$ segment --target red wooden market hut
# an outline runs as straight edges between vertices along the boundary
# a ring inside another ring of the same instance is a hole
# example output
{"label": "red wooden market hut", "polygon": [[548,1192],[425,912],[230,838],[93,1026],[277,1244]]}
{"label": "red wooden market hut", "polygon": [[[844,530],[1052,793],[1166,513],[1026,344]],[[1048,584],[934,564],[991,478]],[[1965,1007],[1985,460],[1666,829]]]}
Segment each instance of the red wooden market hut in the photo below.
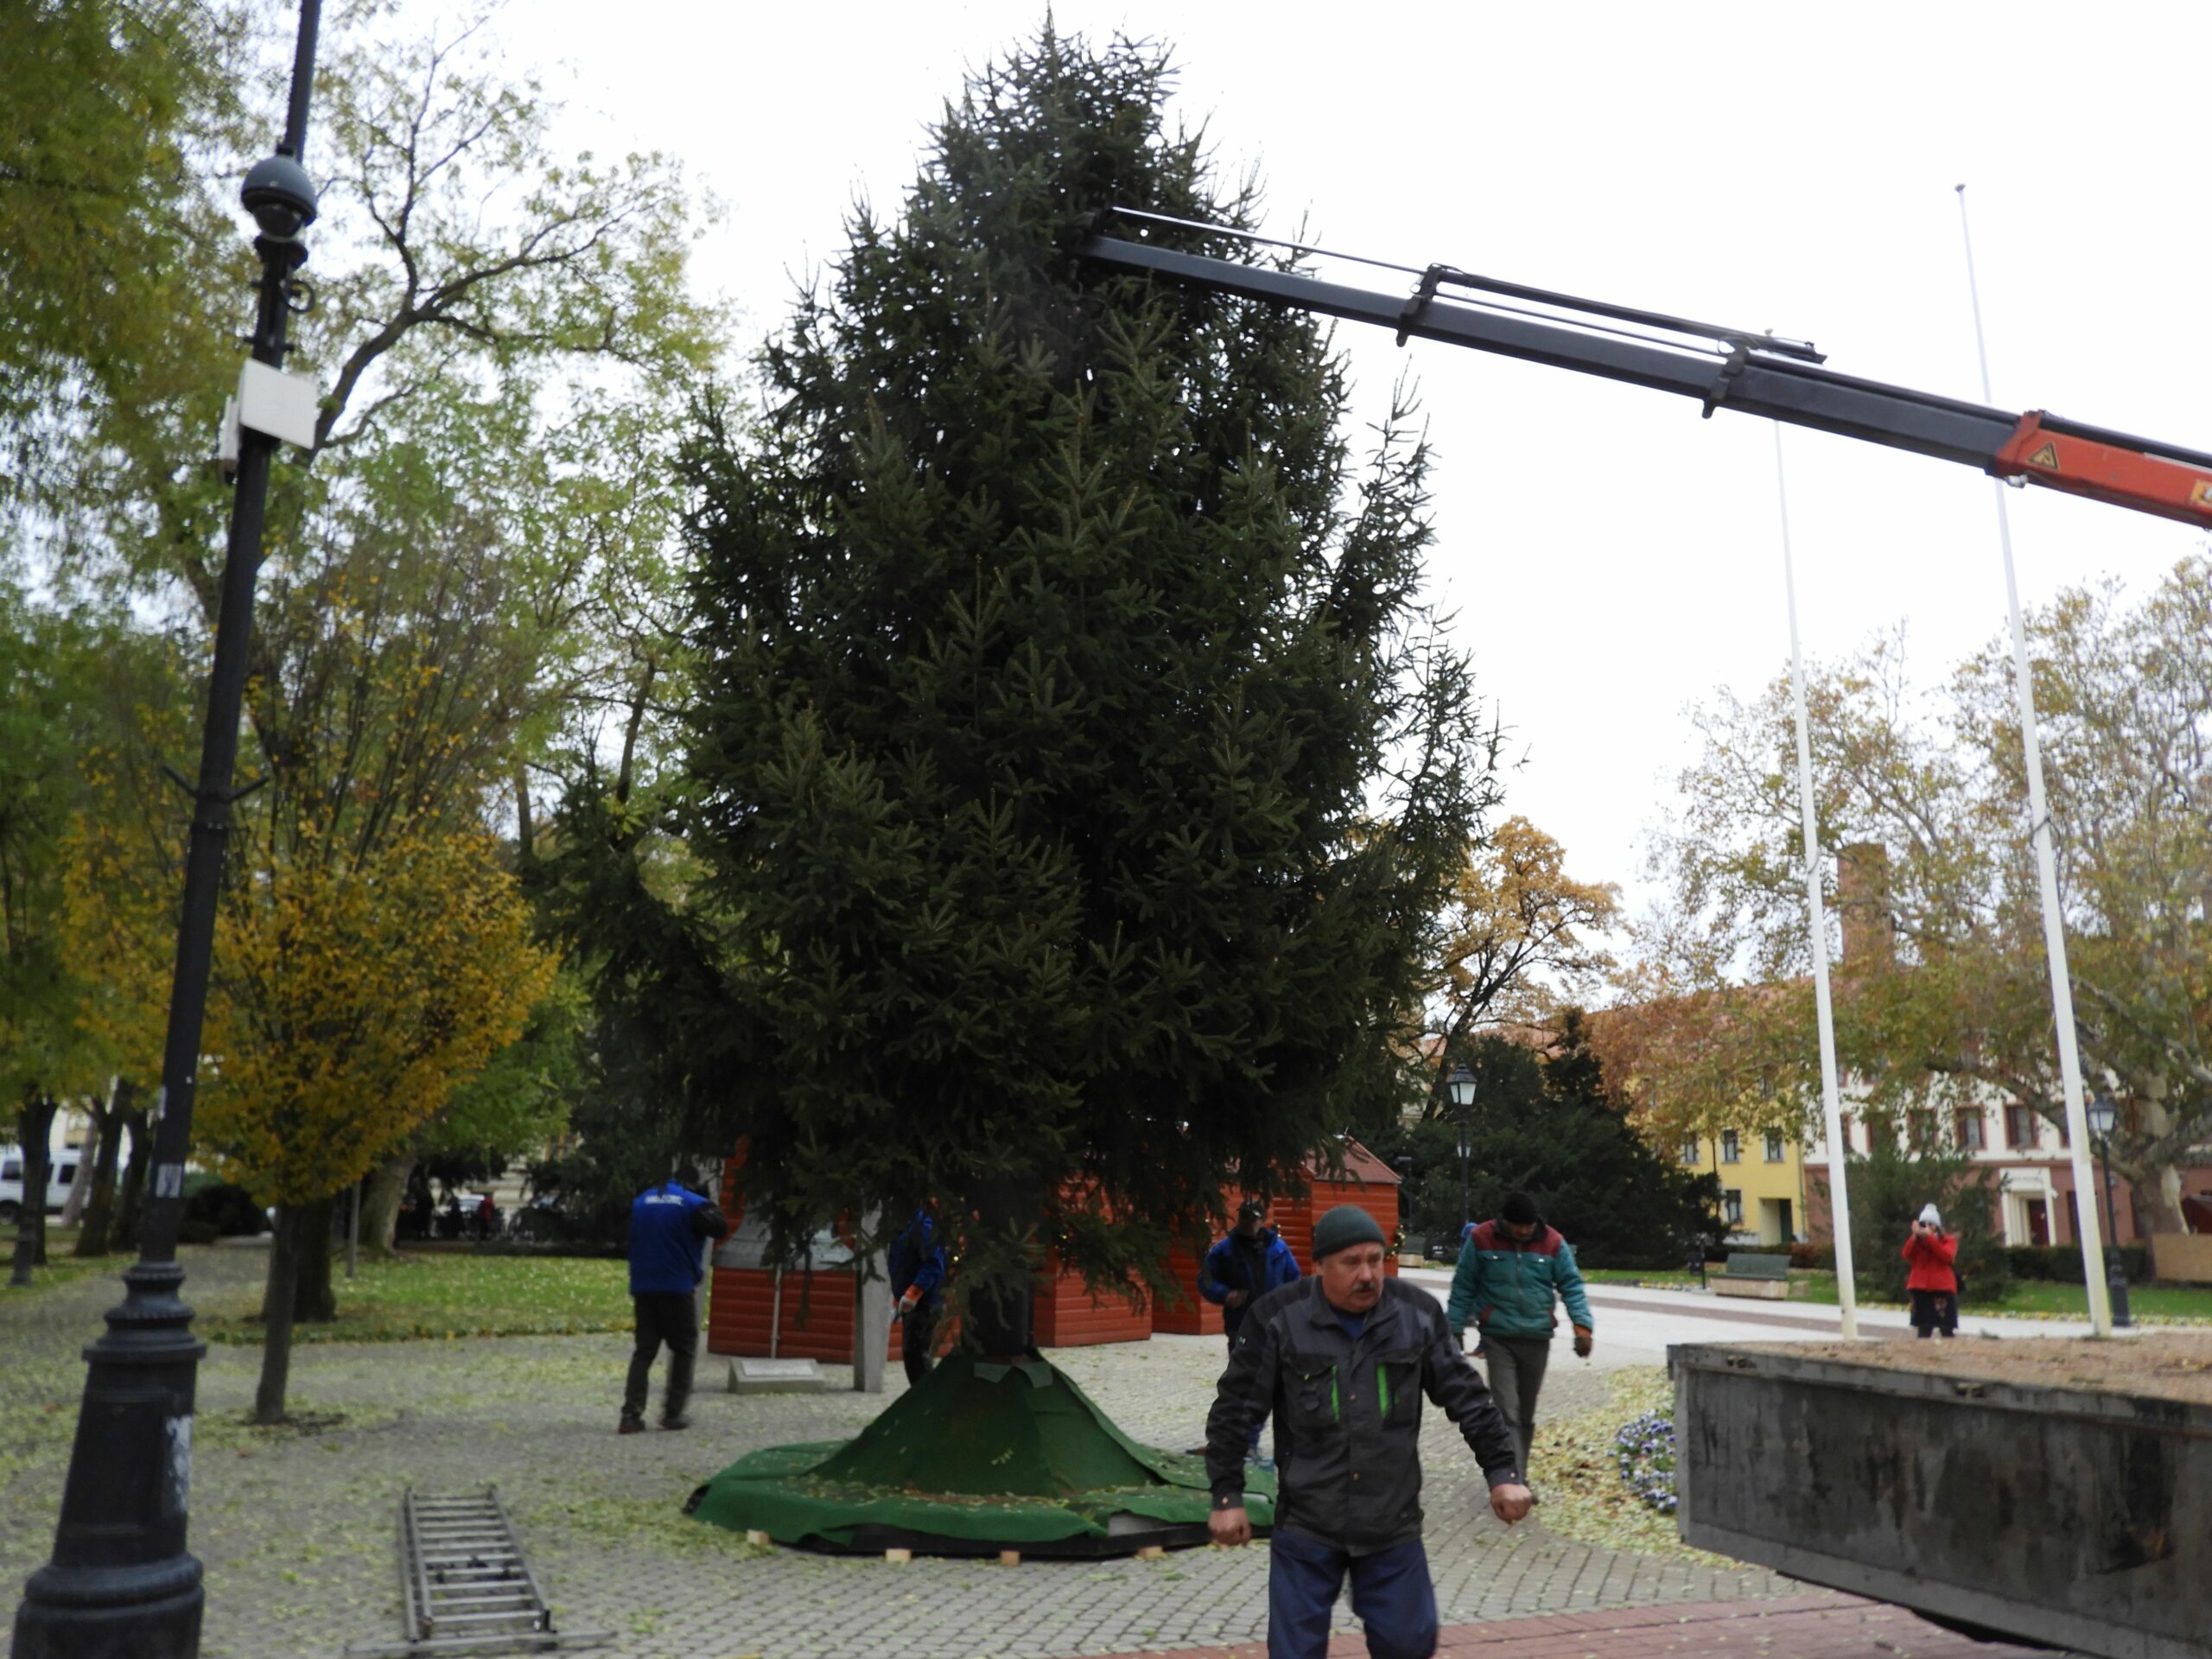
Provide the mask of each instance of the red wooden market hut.
{"label": "red wooden market hut", "polygon": [[[741,1207],[732,1195],[736,1159],[725,1165],[721,1202],[732,1222],[732,1233],[715,1251],[707,1333],[708,1353],[734,1357],[779,1357],[850,1363],[858,1289],[853,1254],[847,1243],[828,1231],[816,1237],[804,1268],[779,1270],[765,1266],[766,1229],[745,1226]],[[1033,1316],[1035,1339],[1040,1346],[1064,1347],[1149,1339],[1152,1314],[1109,1293],[1095,1294],[1054,1260],[1037,1290]],[[887,1353],[893,1362],[900,1358],[901,1327],[893,1320]]]}
{"label": "red wooden market hut", "polygon": [[[1311,1249],[1313,1224],[1319,1215],[1342,1203],[1359,1205],[1375,1217],[1387,1241],[1395,1242],[1399,1230],[1401,1177],[1354,1138],[1344,1137],[1338,1142],[1341,1167],[1333,1171],[1319,1152],[1306,1159],[1300,1172],[1309,1185],[1308,1196],[1276,1198],[1271,1205],[1270,1219],[1294,1253],[1304,1274],[1314,1271]],[[1152,1330],[1163,1333],[1218,1335],[1222,1331],[1221,1308],[1200,1297],[1198,1287],[1202,1247],[1180,1244],[1171,1248],[1167,1260],[1170,1272],[1185,1294],[1185,1301],[1172,1307],[1164,1298],[1154,1301]],[[1395,1277],[1400,1268],[1395,1248],[1386,1250],[1385,1273]],[[1232,1215],[1241,1200],[1242,1192],[1230,1191],[1224,1197]]]}
{"label": "red wooden market hut", "polygon": [[1401,1177],[1386,1163],[1348,1135],[1337,1141],[1337,1156],[1333,1160],[1317,1150],[1300,1167],[1310,1188],[1306,1196],[1278,1198],[1272,1206],[1271,1219],[1297,1257],[1302,1270],[1309,1274],[1315,1269],[1312,1256],[1313,1228],[1319,1217],[1338,1205],[1354,1205],[1374,1217],[1386,1240],[1385,1273],[1395,1277],[1400,1268],[1395,1243],[1398,1236]]}

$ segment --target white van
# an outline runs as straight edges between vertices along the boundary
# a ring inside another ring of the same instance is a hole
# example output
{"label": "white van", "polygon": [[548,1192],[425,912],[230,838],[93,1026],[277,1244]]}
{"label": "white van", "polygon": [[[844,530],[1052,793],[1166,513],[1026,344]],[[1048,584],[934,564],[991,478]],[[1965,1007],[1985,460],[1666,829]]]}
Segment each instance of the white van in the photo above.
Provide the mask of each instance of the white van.
{"label": "white van", "polygon": [[[23,1198],[24,1160],[20,1149],[11,1146],[0,1149],[0,1227],[15,1227],[19,1218]],[[49,1215],[58,1214],[65,1205],[80,1156],[79,1150],[70,1149],[50,1154],[46,1210]]]}

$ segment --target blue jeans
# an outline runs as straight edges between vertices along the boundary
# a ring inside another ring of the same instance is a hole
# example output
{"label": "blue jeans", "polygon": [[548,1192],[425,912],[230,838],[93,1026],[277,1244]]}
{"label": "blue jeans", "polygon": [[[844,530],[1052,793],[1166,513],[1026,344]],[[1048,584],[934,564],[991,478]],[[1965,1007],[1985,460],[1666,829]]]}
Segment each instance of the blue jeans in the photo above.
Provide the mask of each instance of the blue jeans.
{"label": "blue jeans", "polygon": [[1277,1527],[1270,1537],[1268,1659],[1323,1659],[1329,1641],[1331,1613],[1348,1570],[1351,1580],[1351,1609],[1364,1626],[1368,1653],[1375,1659],[1429,1659],[1438,1643],[1438,1611],[1424,1548],[1418,1540],[1375,1554],[1356,1556],[1309,1536]]}

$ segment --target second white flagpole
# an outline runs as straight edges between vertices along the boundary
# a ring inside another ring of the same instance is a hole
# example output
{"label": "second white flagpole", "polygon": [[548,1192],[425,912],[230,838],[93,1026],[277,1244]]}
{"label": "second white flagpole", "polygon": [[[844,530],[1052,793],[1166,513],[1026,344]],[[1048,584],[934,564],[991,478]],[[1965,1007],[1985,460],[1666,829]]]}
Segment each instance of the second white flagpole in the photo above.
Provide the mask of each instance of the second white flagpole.
{"label": "second white flagpole", "polygon": [[1857,1338],[1855,1287],[1847,1170],[1848,1148],[1843,1136],[1811,752],[1807,692],[1798,624],[1781,427],[1774,427],[1777,492],[1792,670],[1803,856],[1829,1178],[1830,1207],[1842,1337],[1848,1341]]}

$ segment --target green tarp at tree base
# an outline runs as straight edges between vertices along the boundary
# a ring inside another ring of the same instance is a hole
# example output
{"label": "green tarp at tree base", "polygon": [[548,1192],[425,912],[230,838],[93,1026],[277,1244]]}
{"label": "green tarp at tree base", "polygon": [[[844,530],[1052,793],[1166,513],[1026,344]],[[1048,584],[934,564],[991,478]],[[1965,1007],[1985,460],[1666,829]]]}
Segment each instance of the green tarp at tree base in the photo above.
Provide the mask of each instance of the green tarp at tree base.
{"label": "green tarp at tree base", "polygon": [[[1129,1438],[1066,1376],[1039,1359],[1001,1366],[956,1353],[883,1412],[855,1439],[764,1447],[730,1465],[694,1493],[686,1509],[696,1519],[737,1530],[758,1530],[783,1544],[850,1547],[858,1528],[873,1527],[976,1545],[995,1543],[1008,1548],[1107,1535],[1117,1514],[1168,1526],[1203,1526],[1211,1509],[1203,1458],[1142,1446]],[[1248,1472],[1248,1506],[1255,1527],[1271,1526],[1274,1486],[1271,1472]]]}

